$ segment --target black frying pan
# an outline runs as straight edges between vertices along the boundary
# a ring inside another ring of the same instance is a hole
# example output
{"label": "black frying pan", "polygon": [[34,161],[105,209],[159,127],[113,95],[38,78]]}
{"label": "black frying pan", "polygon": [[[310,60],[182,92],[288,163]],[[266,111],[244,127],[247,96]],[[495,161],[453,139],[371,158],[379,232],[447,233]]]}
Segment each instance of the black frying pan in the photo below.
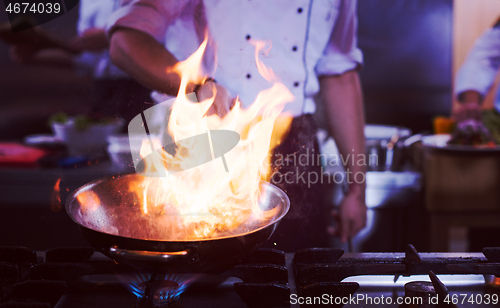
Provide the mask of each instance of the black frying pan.
{"label": "black frying pan", "polygon": [[[89,243],[100,252],[116,261],[142,269],[165,273],[180,272],[203,273],[219,273],[225,271],[262,244],[272,235],[279,222],[289,210],[290,204],[289,200],[285,193],[275,186],[265,182],[261,182],[261,191],[263,196],[259,202],[261,209],[266,210],[276,209],[275,215],[264,224],[253,228],[249,227],[229,236],[199,240],[173,241],[169,240],[136,238],[132,236],[123,236],[126,232],[126,226],[139,222],[141,215],[129,215],[135,211],[140,212],[139,203],[133,200],[138,199],[128,188],[131,182],[137,181],[140,176],[136,174],[132,174],[105,178],[91,182],[81,187],[71,194],[66,202],[66,210],[69,215],[80,227],[83,234]],[[90,205],[78,202],[77,196],[88,191],[93,192],[100,200],[98,210],[91,212],[83,210]]]}

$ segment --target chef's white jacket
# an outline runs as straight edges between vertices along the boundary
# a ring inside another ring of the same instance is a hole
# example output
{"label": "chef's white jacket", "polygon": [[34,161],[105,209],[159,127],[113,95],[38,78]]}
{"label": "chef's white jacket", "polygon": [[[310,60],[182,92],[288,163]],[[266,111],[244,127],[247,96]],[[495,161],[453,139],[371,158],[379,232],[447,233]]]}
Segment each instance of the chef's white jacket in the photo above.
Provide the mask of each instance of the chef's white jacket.
{"label": "chef's white jacket", "polygon": [[[95,28],[104,29],[110,16],[120,7],[120,0],[80,0],[79,5],[79,17],[77,25],[78,34],[81,35],[88,29]],[[112,64],[110,57],[109,49],[101,52],[84,52],[73,59],[77,67],[84,73],[92,75],[95,79],[129,78],[125,73]]]}
{"label": "chef's white jacket", "polygon": [[[469,53],[464,63],[458,71],[455,82],[455,95],[458,95],[467,90],[475,90],[484,97],[490,89],[500,66],[500,28],[495,27],[486,30],[481,37],[477,39]],[[500,97],[498,92],[495,102],[495,106],[500,112]]]}
{"label": "chef's white jacket", "polygon": [[[210,42],[214,42],[205,53],[205,71],[219,83],[227,88],[234,96],[238,95],[244,106],[248,107],[255,99],[258,92],[272,86],[258,72],[255,61],[255,47],[251,44],[251,40],[265,40],[271,42],[272,47],[269,53],[260,57],[264,64],[272,69],[295,97],[295,101],[286,105],[285,110],[293,115],[315,112],[314,96],[319,90],[318,75],[336,75],[354,69],[362,63],[362,53],[357,47],[357,21],[355,0],[323,0],[319,1],[299,0],[185,0],[179,1],[157,0],[138,0],[123,6],[109,19],[108,30],[111,32],[118,27],[132,28],[147,33],[163,44],[179,60],[184,60],[197,49],[208,32]],[[200,16],[195,22],[194,16]]]}

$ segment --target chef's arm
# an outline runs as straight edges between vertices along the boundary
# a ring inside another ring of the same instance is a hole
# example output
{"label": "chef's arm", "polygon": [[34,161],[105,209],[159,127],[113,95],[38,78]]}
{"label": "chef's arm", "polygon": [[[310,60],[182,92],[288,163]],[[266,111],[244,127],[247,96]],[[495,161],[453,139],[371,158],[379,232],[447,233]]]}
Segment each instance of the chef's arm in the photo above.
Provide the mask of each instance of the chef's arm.
{"label": "chef's arm", "polygon": [[496,75],[500,66],[500,29],[495,25],[494,27],[486,30],[475,42],[473,47],[469,52],[465,61],[461,66],[456,75],[454,89],[457,99],[460,104],[454,106],[453,113],[458,122],[468,119],[480,119],[481,103],[493,84]]}
{"label": "chef's arm", "polygon": [[109,49],[109,43],[106,34],[105,30],[101,28],[90,28],[86,30],[81,34],[75,37],[71,40],[70,45],[73,49],[79,52],[89,51],[90,52],[100,52]]}
{"label": "chef's arm", "polygon": [[[143,32],[128,28],[118,28],[112,32],[110,40],[110,51],[111,59],[114,64],[140,83],[151,89],[171,95],[176,97],[180,84],[180,77],[174,72],[167,73],[166,70],[176,64],[178,61],[166,48],[151,36]],[[187,92],[193,92],[188,89]]]}
{"label": "chef's arm", "polygon": [[[364,120],[364,111],[359,78],[357,71],[349,71],[341,75],[329,76],[321,77],[320,81],[321,85],[321,89],[328,119],[329,132],[334,138],[340,152],[344,157],[361,154],[365,155]],[[346,168],[355,173],[366,173],[366,165],[361,163],[357,164],[357,160],[349,159]],[[359,194],[364,194],[365,186],[365,182],[357,183],[353,180],[348,189]]]}
{"label": "chef's arm", "polygon": [[347,173],[346,178],[349,184],[349,190],[340,206],[338,216],[340,224],[335,233],[338,234],[343,242],[352,237],[366,225],[366,218],[365,191],[366,186],[365,177],[367,160],[363,163],[360,155],[365,155],[364,128],[364,112],[360,81],[357,71],[352,70],[340,75],[330,76],[324,76],[320,78],[321,91],[328,119],[329,131],[334,138],[341,154],[345,160],[348,156],[349,158],[345,167]]}
{"label": "chef's arm", "polygon": [[[128,28],[118,28],[111,33],[110,50],[111,59],[114,64],[139,82],[150,89],[165,93],[173,96],[177,96],[180,85],[180,78],[178,74],[174,72],[167,73],[167,68],[174,66],[178,61],[168,50],[151,36],[143,32]],[[198,88],[194,83],[189,83],[186,89],[186,93],[190,93],[197,89],[196,94],[200,102],[213,96],[215,89],[216,96],[213,104],[207,112],[208,115],[217,114],[221,117],[225,115],[229,110],[234,102],[229,91],[222,86],[213,82],[206,82]]]}

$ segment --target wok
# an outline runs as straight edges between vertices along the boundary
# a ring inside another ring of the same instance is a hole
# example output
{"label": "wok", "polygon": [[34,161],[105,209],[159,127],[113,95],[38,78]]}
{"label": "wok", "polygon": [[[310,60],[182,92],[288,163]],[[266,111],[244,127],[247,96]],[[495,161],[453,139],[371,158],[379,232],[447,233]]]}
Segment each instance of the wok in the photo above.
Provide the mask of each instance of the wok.
{"label": "wok", "polygon": [[[157,239],[149,239],[125,236],[121,235],[120,226],[130,226],[140,222],[140,209],[134,193],[129,191],[128,186],[132,182],[138,180],[140,176],[136,174],[130,174],[105,178],[91,182],[79,188],[69,196],[66,202],[66,210],[69,215],[79,226],[85,238],[95,249],[118,262],[130,265],[142,269],[156,272],[169,273],[179,272],[186,273],[220,273],[230,268],[263,243],[271,236],[277,227],[279,222],[289,210],[290,204],[289,200],[285,193],[275,186],[265,182],[260,182],[261,194],[259,205],[265,211],[277,208],[274,216],[262,225],[255,227],[250,227],[230,236],[197,240],[183,240],[177,241]],[[96,195],[100,200],[98,209],[92,212],[86,210],[82,215],[82,207],[91,206],[85,198],[78,200],[78,196],[89,191]],[[138,215],[127,215],[136,210]]]}

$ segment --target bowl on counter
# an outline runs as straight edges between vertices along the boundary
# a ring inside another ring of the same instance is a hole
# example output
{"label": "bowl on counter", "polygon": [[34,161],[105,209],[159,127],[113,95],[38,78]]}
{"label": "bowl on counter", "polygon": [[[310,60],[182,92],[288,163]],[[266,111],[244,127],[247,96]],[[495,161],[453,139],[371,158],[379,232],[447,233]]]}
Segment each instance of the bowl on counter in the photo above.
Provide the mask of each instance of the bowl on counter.
{"label": "bowl on counter", "polygon": [[78,156],[88,156],[94,158],[105,156],[106,150],[108,143],[108,137],[119,132],[123,125],[122,119],[107,123],[92,123],[83,129],[78,128],[72,118],[65,123],[61,123],[55,122],[51,124],[52,129],[55,137],[63,142],[67,148],[69,156],[75,157]]}

